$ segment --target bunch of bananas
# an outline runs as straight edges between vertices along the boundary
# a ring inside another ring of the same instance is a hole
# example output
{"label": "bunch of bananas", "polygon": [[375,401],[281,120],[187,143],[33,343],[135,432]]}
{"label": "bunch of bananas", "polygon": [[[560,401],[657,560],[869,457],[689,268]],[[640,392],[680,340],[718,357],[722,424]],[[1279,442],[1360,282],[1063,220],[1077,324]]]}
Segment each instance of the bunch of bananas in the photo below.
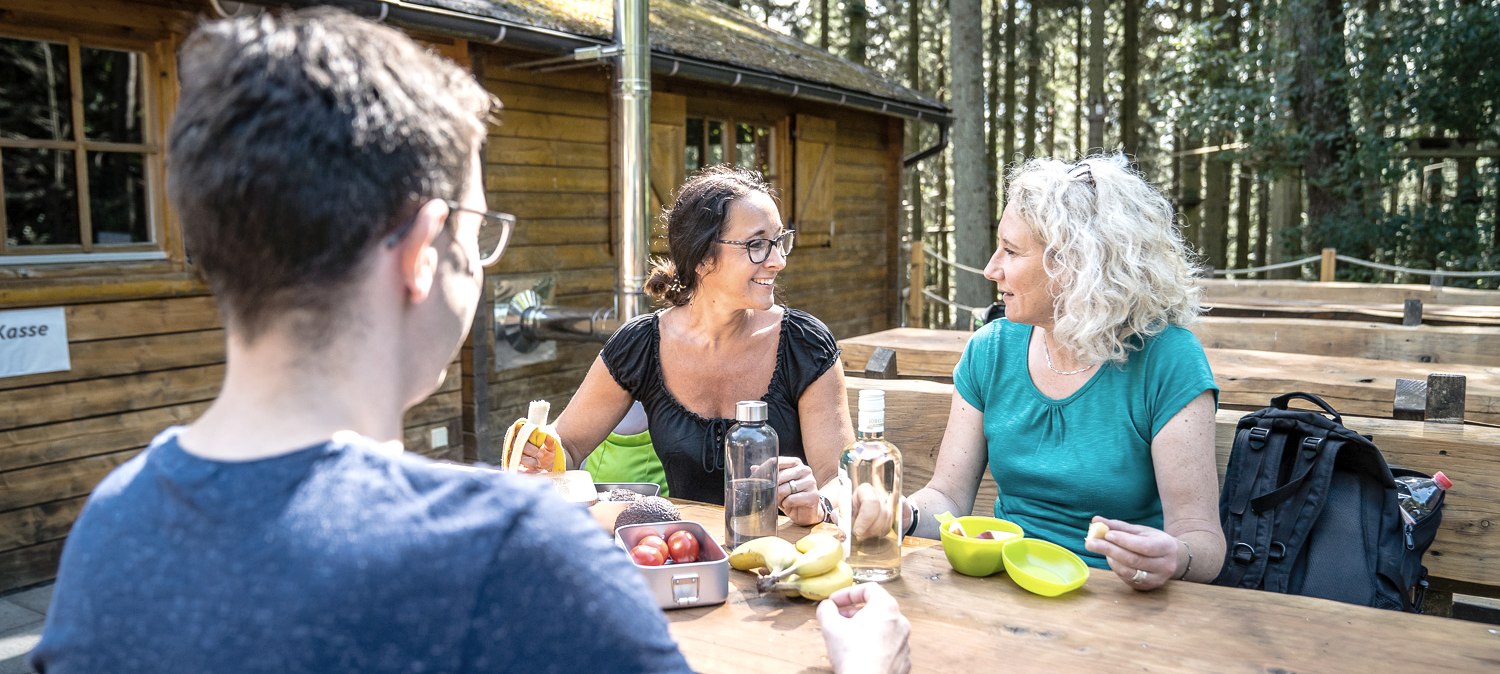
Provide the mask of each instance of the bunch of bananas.
{"label": "bunch of bananas", "polygon": [[757,581],[759,591],[776,591],[792,597],[798,596],[817,601],[826,599],[836,591],[853,584],[852,568],[844,561],[844,546],[836,536],[825,533],[812,533],[794,544],[775,536],[758,538],[739,545],[731,552],[729,561],[732,568],[743,571],[766,570]]}

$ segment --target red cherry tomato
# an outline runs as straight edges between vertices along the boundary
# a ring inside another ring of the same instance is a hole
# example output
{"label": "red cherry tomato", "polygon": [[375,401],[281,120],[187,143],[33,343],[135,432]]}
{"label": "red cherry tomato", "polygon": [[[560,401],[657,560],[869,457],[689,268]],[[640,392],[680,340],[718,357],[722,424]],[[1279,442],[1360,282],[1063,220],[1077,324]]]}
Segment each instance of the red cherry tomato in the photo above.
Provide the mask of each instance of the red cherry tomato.
{"label": "red cherry tomato", "polygon": [[637,565],[654,567],[663,565],[666,561],[665,558],[657,548],[647,545],[637,545],[630,550],[630,555],[632,559]]}
{"label": "red cherry tomato", "polygon": [[657,549],[664,560],[670,557],[670,549],[667,543],[662,536],[655,534],[647,534],[639,539],[636,544],[638,546],[648,546]]}
{"label": "red cherry tomato", "polygon": [[683,530],[673,533],[668,540],[669,553],[672,560],[677,563],[697,562],[700,549],[700,543],[689,531]]}

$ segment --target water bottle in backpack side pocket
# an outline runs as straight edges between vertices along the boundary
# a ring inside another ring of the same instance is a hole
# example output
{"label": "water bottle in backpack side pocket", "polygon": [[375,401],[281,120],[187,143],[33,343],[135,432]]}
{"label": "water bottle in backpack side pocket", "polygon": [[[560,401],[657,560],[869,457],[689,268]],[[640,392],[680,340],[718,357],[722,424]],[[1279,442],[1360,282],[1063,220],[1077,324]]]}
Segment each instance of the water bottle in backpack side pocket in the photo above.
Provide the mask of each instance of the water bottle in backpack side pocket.
{"label": "water bottle in backpack side pocket", "polygon": [[1438,505],[1442,492],[1452,487],[1452,482],[1443,472],[1438,471],[1430,478],[1418,476],[1405,476],[1395,478],[1398,502],[1404,519],[1409,525],[1414,525],[1432,513]]}

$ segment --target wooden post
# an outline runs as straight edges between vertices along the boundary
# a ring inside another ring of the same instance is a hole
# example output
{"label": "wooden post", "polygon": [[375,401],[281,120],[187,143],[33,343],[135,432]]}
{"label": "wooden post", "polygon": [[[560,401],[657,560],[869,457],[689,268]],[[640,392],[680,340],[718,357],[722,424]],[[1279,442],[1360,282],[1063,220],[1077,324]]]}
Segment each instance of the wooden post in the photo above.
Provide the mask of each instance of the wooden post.
{"label": "wooden post", "polygon": [[1397,378],[1395,384],[1392,419],[1400,420],[1421,421],[1425,419],[1428,385],[1426,381],[1420,380]]}
{"label": "wooden post", "polygon": [[1402,326],[1417,326],[1421,325],[1423,308],[1422,300],[1413,298],[1405,300],[1404,305]]}
{"label": "wooden post", "polygon": [[925,286],[925,260],[924,243],[920,240],[914,240],[911,245],[911,276],[908,286],[909,290],[908,301],[909,305],[908,322],[909,327],[924,327],[925,297],[923,293]]}
{"label": "wooden post", "polygon": [[865,365],[864,377],[875,379],[896,379],[898,371],[897,364],[897,354],[895,350],[884,347],[877,347]]}
{"label": "wooden post", "polygon": [[1332,248],[1322,248],[1322,255],[1320,277],[1320,282],[1331,282],[1335,280],[1336,264],[1336,249]]}
{"label": "wooden post", "polygon": [[1464,419],[1466,392],[1466,379],[1465,375],[1433,373],[1428,376],[1425,420],[1440,423],[1453,423],[1462,424]]}

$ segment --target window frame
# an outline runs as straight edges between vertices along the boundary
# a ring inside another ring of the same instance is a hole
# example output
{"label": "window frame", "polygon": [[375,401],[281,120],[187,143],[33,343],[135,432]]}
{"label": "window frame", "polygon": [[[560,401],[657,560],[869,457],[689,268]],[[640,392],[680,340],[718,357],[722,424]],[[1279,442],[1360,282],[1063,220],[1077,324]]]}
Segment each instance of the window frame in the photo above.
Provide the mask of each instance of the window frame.
{"label": "window frame", "polygon": [[[707,122],[718,122],[724,125],[725,151],[724,163],[736,166],[737,143],[733,142],[735,129],[740,124],[769,129],[770,143],[770,155],[768,163],[771,172],[763,176],[778,192],[778,207],[784,220],[790,215],[791,161],[792,151],[790,135],[790,119],[787,115],[750,112],[733,113],[724,110],[710,109],[695,105],[698,101],[690,99],[684,118],[684,143],[681,151],[686,151],[686,130],[696,118],[704,124],[703,143],[699,146],[700,156],[707,157]],[[684,170],[689,175],[700,168],[687,166],[684,156]]]}
{"label": "window frame", "polygon": [[[57,150],[73,152],[73,177],[78,209],[79,243],[41,245],[7,248],[3,238],[10,226],[4,207],[4,183],[0,180],[0,267],[168,260],[175,244],[168,223],[164,169],[165,107],[161,81],[176,79],[164,69],[170,61],[163,56],[166,40],[116,38],[77,31],[8,26],[0,30],[1,38],[66,45],[68,53],[72,138],[65,140],[0,138],[0,162],[8,149]],[[84,124],[82,53],[84,47],[133,53],[141,59],[140,71],[142,135],[140,144],[87,139]],[[94,244],[94,227],[88,171],[90,154],[104,152],[128,153],[142,157],[147,241],[118,244]]]}

